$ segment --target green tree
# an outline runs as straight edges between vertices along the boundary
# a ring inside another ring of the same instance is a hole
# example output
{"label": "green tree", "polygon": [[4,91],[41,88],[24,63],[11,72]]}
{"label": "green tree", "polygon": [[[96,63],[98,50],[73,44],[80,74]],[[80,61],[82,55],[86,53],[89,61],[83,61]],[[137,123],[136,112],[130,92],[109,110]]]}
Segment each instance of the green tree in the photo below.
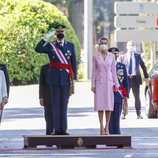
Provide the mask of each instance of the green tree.
{"label": "green tree", "polygon": [[[113,32],[115,28],[114,27],[114,15],[115,17],[114,8],[114,4],[116,0],[98,0],[93,0],[94,6],[93,4],[94,8],[94,21],[96,28],[97,38],[99,38],[106,35],[110,40],[110,36]],[[118,1],[132,1],[130,0],[117,0]]]}
{"label": "green tree", "polygon": [[79,64],[80,60],[80,47],[78,39],[73,29],[66,16],[62,15],[64,14],[58,10],[55,6],[40,0],[5,0],[0,2],[0,40],[0,62],[7,64],[9,70],[10,78],[13,84],[19,84],[37,83],[39,76],[39,70],[42,65],[48,61],[47,55],[35,53],[34,48],[37,43],[42,37],[50,31],[54,24],[59,23],[65,24],[67,26],[66,35],[66,39],[70,41],[75,43],[77,55],[77,60]]}

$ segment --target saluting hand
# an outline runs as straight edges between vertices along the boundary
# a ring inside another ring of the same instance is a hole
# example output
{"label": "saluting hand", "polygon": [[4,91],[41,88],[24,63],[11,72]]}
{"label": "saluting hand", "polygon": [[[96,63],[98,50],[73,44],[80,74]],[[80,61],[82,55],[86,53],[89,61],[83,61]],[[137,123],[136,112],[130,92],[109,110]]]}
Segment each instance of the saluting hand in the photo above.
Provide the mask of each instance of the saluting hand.
{"label": "saluting hand", "polygon": [[47,41],[52,37],[54,36],[56,31],[54,30],[52,31],[43,38],[46,42]]}

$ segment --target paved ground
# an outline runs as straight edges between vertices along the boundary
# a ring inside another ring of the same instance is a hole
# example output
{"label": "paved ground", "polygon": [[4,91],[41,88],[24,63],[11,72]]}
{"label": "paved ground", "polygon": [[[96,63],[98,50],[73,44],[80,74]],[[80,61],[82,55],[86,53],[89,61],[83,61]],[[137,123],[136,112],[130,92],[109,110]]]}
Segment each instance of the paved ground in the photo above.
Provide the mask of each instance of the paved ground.
{"label": "paved ground", "polygon": [[[25,158],[27,157],[32,158],[36,157],[40,158],[61,157],[61,158],[66,157],[92,157],[123,158],[158,158],[158,126],[157,119],[148,119],[145,114],[145,105],[143,91],[143,86],[142,89],[142,98],[143,120],[137,120],[135,112],[133,105],[133,98],[131,97],[129,105],[129,112],[128,116],[126,120],[121,120],[122,134],[132,135],[132,148],[121,149],[117,149],[113,147],[98,146],[98,148],[94,150],[89,150],[85,149],[79,150],[80,149],[67,150],[69,149],[57,150],[55,147],[51,148],[45,148],[45,146],[41,146],[38,150],[29,150],[23,149],[24,140],[23,139],[23,135],[41,134],[45,134],[45,122],[43,118],[43,108],[39,106],[38,99],[38,85],[32,85],[30,86],[23,86],[11,87],[11,92],[9,102],[6,106],[4,111],[3,116],[2,122],[0,128],[0,157],[4,157]],[[99,127],[97,115],[93,108],[93,94],[90,90],[91,82],[76,82],[76,94],[71,97],[69,101],[68,120],[69,133],[73,135],[79,134],[84,135],[90,134],[91,135],[97,135],[99,132]]]}

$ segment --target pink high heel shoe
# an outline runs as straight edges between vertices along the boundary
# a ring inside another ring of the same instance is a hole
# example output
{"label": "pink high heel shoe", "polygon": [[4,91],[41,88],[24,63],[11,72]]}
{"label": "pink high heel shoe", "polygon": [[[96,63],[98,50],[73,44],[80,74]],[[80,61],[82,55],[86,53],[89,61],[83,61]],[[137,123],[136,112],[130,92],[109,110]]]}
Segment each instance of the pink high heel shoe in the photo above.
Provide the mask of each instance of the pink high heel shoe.
{"label": "pink high heel shoe", "polygon": [[109,130],[105,128],[105,135],[109,135]]}
{"label": "pink high heel shoe", "polygon": [[105,129],[104,128],[100,128],[100,135],[105,135]]}

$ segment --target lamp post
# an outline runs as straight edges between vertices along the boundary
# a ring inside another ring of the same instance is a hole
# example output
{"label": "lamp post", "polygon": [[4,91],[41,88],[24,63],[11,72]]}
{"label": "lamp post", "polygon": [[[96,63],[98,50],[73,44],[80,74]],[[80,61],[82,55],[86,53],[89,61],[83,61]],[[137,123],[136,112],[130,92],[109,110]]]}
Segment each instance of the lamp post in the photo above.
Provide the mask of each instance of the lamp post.
{"label": "lamp post", "polygon": [[84,77],[85,79],[89,79],[91,78],[92,66],[92,62],[93,46],[93,0],[84,0],[84,60],[85,58],[84,65],[84,72],[85,76]]}

